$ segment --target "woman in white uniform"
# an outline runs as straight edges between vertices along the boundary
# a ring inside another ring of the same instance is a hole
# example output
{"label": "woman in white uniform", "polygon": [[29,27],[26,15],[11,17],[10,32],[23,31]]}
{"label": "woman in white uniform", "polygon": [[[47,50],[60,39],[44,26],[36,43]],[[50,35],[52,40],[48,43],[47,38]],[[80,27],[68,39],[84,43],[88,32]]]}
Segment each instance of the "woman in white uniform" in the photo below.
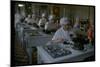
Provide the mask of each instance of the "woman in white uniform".
{"label": "woman in white uniform", "polygon": [[69,18],[64,18],[66,17],[62,18],[61,18],[60,22],[61,28],[57,30],[55,34],[52,39],[54,41],[52,42],[63,43],[66,41],[68,41],[72,43],[71,36],[72,35],[74,35],[73,31],[71,29],[70,23],[68,19]]}
{"label": "woman in white uniform", "polygon": [[49,16],[49,20],[45,25],[45,32],[48,33],[55,32],[58,28],[59,25],[58,24],[56,20],[55,15],[51,15]]}
{"label": "woman in white uniform", "polygon": [[31,24],[31,15],[30,14],[26,17],[25,22],[29,24],[30,22]]}
{"label": "woman in white uniform", "polygon": [[23,19],[23,15],[22,17],[21,13],[17,12],[16,14],[15,12],[15,18],[14,16],[15,20],[15,28],[16,28],[18,23],[22,23],[21,20]]}
{"label": "woman in white uniform", "polygon": [[47,19],[44,17],[46,17],[45,13],[43,13],[41,19],[39,21],[38,26],[42,29],[44,29],[45,23],[46,25]]}
{"label": "woman in white uniform", "polygon": [[32,18],[29,20],[31,20],[30,24],[34,26],[33,27],[39,28],[38,25],[38,20],[35,14],[32,14]]}
{"label": "woman in white uniform", "polygon": [[37,23],[36,19],[36,15],[34,14],[32,14],[31,22],[32,24]]}

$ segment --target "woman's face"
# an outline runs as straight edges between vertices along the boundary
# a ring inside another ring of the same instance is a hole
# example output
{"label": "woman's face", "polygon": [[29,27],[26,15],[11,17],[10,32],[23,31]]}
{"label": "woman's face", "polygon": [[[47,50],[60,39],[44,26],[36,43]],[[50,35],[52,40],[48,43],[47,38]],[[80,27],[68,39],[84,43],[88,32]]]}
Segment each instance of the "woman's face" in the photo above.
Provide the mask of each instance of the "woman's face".
{"label": "woman's face", "polygon": [[70,24],[66,24],[65,26],[64,24],[64,29],[67,30],[69,30],[71,28]]}
{"label": "woman's face", "polygon": [[28,18],[31,18],[31,15],[28,15]]}

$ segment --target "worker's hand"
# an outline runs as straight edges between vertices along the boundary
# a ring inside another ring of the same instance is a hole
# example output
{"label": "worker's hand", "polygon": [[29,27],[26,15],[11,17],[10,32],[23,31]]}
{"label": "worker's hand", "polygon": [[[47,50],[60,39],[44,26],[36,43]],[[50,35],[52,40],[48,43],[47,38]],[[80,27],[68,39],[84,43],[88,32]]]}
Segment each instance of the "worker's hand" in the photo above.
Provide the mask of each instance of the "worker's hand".
{"label": "worker's hand", "polygon": [[55,40],[54,41],[54,42],[59,43],[63,43],[64,41],[64,39],[63,38],[59,38]]}
{"label": "worker's hand", "polygon": [[74,42],[72,41],[70,41],[70,44],[74,44]]}
{"label": "worker's hand", "polygon": [[58,42],[63,43],[64,41],[64,39],[60,38],[62,39],[58,39]]}
{"label": "worker's hand", "polygon": [[53,40],[52,40],[50,41],[45,45],[56,45],[58,43]]}

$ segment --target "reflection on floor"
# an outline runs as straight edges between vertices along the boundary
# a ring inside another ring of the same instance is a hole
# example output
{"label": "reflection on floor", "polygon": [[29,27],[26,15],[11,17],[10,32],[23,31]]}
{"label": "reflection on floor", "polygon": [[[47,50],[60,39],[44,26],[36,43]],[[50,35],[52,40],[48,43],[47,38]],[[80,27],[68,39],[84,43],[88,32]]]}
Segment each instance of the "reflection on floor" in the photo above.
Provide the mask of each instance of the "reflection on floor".
{"label": "reflection on floor", "polygon": [[[15,39],[15,46],[14,47],[15,51],[14,55],[15,53],[14,58],[14,65],[17,66],[29,65],[29,59],[28,55],[25,50],[26,49],[22,48],[21,44],[17,37]],[[37,62],[36,57],[37,59],[36,51],[33,51],[36,49],[33,48],[32,60],[32,64],[36,64]]]}
{"label": "reflection on floor", "polygon": [[24,65],[28,64],[28,57],[25,51],[21,46],[21,43],[17,40],[19,39],[15,38],[15,58],[14,56],[15,60],[15,66],[18,65]]}

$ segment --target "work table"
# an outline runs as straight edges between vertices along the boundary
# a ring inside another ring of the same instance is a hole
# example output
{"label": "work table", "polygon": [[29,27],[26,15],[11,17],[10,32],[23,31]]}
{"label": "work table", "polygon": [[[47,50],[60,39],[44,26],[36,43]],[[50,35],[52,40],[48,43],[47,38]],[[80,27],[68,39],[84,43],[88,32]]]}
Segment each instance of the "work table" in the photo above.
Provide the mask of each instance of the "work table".
{"label": "work table", "polygon": [[[36,36],[35,33],[32,37],[30,34],[30,32],[37,31],[37,29],[33,27],[31,27],[28,25],[22,24],[21,28],[22,27],[23,28],[27,28],[29,29],[24,29],[22,34],[22,38],[23,38],[25,43],[24,44],[25,48],[26,47],[27,52],[29,56],[29,62],[32,63],[32,48],[35,47],[37,48],[38,64],[46,63],[50,63],[65,62],[71,62],[78,61],[82,61],[86,58],[90,57],[90,56],[94,55],[94,47],[92,46],[91,48],[88,44],[86,45],[85,46],[85,50],[82,51],[73,49],[71,46],[72,45],[68,45],[60,44],[61,47],[66,49],[72,52],[70,53],[72,54],[61,56],[62,57],[53,58],[44,48],[44,47],[48,41],[50,41],[52,39],[53,35],[50,35],[42,33],[43,32],[36,33]],[[52,44],[51,46],[53,46]]]}
{"label": "work table", "polygon": [[[60,57],[56,58],[53,58],[47,51],[46,52],[42,46],[39,46],[37,47],[39,56],[39,60],[40,62],[37,62],[41,64],[41,62],[43,63],[51,63],[64,62],[69,62],[80,61],[84,60],[84,59],[89,57],[93,55],[94,55],[94,47],[92,46],[91,48],[89,45],[85,45],[85,50],[81,51],[79,50],[75,50],[73,49],[69,46],[64,46],[64,47],[72,52],[71,54]],[[61,45],[62,45],[62,44],[61,43]],[[53,46],[53,45],[52,44],[52,46]],[[41,61],[40,61],[40,60],[41,60]]]}

